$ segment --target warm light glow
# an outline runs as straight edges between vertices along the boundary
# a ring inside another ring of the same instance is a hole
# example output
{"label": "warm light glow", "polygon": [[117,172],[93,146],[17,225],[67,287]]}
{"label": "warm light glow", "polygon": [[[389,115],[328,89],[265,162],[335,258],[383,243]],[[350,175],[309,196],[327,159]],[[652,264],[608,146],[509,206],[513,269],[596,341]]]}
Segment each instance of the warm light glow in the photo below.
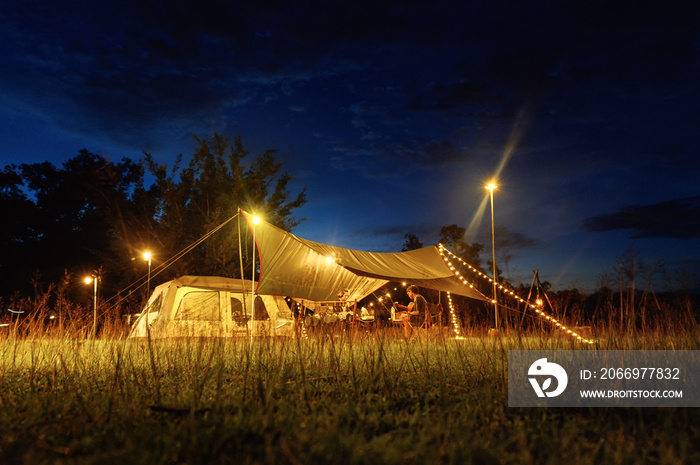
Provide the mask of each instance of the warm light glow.
{"label": "warm light glow", "polygon": [[451,297],[451,293],[447,291],[448,303],[449,311],[453,327],[453,331],[455,332],[455,336],[458,340],[462,338],[460,331],[456,313]]}
{"label": "warm light glow", "polygon": [[144,260],[148,261],[151,260],[151,253],[149,252],[145,252],[143,256]]}
{"label": "warm light glow", "polygon": [[90,277],[85,277],[84,280],[85,284],[90,284],[92,282],[92,278]]}
{"label": "warm light glow", "polygon": [[326,262],[330,264],[330,263],[334,262],[333,261],[332,257],[327,257],[326,260]]}
{"label": "warm light glow", "polygon": [[[561,329],[567,331],[567,334],[587,344],[594,344],[596,341],[587,339],[569,329],[554,318],[541,310],[543,303],[542,299],[537,299],[535,303],[530,303],[515,294],[512,289],[508,289],[502,286],[507,292],[520,302],[531,308],[542,318]],[[464,284],[471,288],[475,287],[462,277],[455,269],[446,254],[448,254],[462,265],[468,268],[476,275],[489,282],[493,282],[493,280],[477,270],[440,244],[438,248],[441,255],[446,264]],[[459,329],[456,323],[456,315],[452,303],[450,294],[448,291],[448,304],[450,308],[450,314],[452,318],[453,328],[459,340]]]}
{"label": "warm light glow", "polygon": [[491,183],[486,186],[485,186],[488,190],[492,191],[498,187],[495,183],[491,182]]}
{"label": "warm light glow", "polygon": [[260,217],[256,216],[254,216],[253,219],[253,223],[255,224],[259,224],[261,220]]}

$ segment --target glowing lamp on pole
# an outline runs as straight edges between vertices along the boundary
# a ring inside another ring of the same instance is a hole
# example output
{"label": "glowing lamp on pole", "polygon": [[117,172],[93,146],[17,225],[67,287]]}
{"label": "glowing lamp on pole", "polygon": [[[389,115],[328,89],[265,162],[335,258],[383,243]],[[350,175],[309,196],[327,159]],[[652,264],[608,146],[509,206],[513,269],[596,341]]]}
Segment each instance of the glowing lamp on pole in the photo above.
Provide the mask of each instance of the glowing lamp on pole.
{"label": "glowing lamp on pole", "polygon": [[253,219],[253,242],[252,265],[252,289],[251,293],[252,297],[251,314],[251,343],[253,338],[254,332],[255,322],[255,260],[256,238],[256,225],[260,223],[260,217],[254,214]]}
{"label": "glowing lamp on pole", "polygon": [[499,325],[498,320],[497,288],[497,271],[496,266],[495,243],[495,234],[494,211],[493,191],[498,187],[495,183],[491,182],[485,187],[489,190],[490,194],[491,213],[492,239],[492,253],[493,275],[493,300],[495,316],[495,328],[497,329]]}
{"label": "glowing lamp on pole", "polygon": [[97,308],[97,285],[98,279],[96,275],[92,277],[85,277],[84,282],[87,284],[93,283],[94,294],[93,309],[93,336],[96,336],[96,330]]}
{"label": "glowing lamp on pole", "polygon": [[143,256],[143,257],[148,263],[147,288],[146,296],[147,300],[149,298],[150,290],[150,282],[151,266],[151,262],[152,256],[150,252],[145,252]]}

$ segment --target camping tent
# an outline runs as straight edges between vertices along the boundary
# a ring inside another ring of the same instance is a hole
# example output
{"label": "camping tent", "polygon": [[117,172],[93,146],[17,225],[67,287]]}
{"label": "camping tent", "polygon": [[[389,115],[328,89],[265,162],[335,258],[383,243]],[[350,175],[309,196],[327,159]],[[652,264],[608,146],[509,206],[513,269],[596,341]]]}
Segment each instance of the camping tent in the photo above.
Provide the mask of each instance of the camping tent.
{"label": "camping tent", "polygon": [[256,294],[254,317],[251,321],[252,308],[251,301],[252,281],[219,277],[183,276],[157,286],[150,298],[146,307],[134,324],[127,338],[142,338],[149,337],[153,338],[176,337],[223,337],[239,335],[247,335],[250,329],[256,336],[288,336],[292,334],[293,324],[290,310],[284,298],[276,296]]}
{"label": "camping tent", "polygon": [[477,290],[464,284],[447,265],[440,252],[439,245],[400,253],[384,253],[357,251],[323,244],[299,238],[264,221],[255,224],[250,213],[242,212],[254,235],[259,258],[260,276],[258,282],[257,293],[286,296],[314,301],[334,300],[339,290],[346,288],[350,290],[349,300],[358,301],[390,281],[403,282],[421,287],[444,291],[480,300],[489,300]]}

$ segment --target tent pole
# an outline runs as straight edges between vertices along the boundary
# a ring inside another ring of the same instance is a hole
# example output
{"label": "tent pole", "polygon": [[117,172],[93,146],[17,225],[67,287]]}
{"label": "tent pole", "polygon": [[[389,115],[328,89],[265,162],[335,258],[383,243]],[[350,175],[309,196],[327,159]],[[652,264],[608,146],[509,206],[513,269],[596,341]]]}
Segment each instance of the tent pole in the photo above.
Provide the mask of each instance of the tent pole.
{"label": "tent pole", "polygon": [[[241,210],[239,206],[238,211],[238,246],[241,278],[244,282],[244,272],[242,254],[241,231],[240,214]],[[247,317],[247,306],[244,297],[243,302],[244,316]],[[243,291],[245,291],[244,284],[243,285]]]}
{"label": "tent pole", "polygon": [[350,333],[352,338],[355,335],[356,327],[355,325],[357,317],[357,301],[355,301],[353,305],[353,315],[351,325],[351,329]]}
{"label": "tent pole", "polygon": [[256,269],[255,256],[255,252],[257,247],[256,236],[256,224],[260,223],[261,220],[260,217],[253,213],[252,222],[252,227],[253,233],[252,240],[252,268],[251,273],[252,277],[251,288],[251,344],[252,344],[255,331],[255,310],[256,288],[255,273]]}
{"label": "tent pole", "polygon": [[520,324],[520,328],[523,328],[522,327],[528,308],[530,304],[530,298],[532,294],[532,290],[534,287],[538,274],[538,270],[534,270],[533,272],[534,274],[533,279],[528,295],[525,305],[525,308],[522,315]]}
{"label": "tent pole", "polygon": [[255,260],[256,238],[256,222],[254,218],[253,225],[253,231],[252,254],[252,269],[251,273],[252,277],[251,288],[251,344],[253,340],[255,329],[255,320],[254,316],[255,312]]}

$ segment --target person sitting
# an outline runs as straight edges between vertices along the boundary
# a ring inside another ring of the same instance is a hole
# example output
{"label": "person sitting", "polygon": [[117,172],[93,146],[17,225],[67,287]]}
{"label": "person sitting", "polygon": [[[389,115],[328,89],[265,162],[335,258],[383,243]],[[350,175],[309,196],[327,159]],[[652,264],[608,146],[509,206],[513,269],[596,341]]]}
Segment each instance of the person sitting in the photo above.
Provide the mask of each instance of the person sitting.
{"label": "person sitting", "polygon": [[350,293],[349,289],[343,289],[337,294],[338,300],[333,307],[333,312],[337,314],[341,320],[350,322],[352,321],[353,309],[351,305],[348,300]]}
{"label": "person sitting", "polygon": [[405,312],[399,312],[396,316],[402,323],[404,327],[404,333],[407,338],[413,333],[412,325],[419,325],[423,323],[428,307],[426,299],[419,293],[418,287],[414,285],[410,285],[407,289],[407,294],[412,301],[408,306]]}
{"label": "person sitting", "polygon": [[338,300],[334,305],[334,313],[348,312],[348,305],[347,300],[349,297],[349,289],[343,289],[337,294]]}

